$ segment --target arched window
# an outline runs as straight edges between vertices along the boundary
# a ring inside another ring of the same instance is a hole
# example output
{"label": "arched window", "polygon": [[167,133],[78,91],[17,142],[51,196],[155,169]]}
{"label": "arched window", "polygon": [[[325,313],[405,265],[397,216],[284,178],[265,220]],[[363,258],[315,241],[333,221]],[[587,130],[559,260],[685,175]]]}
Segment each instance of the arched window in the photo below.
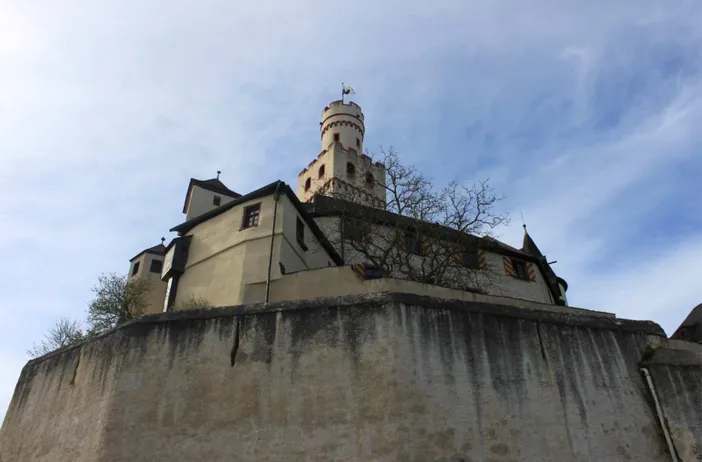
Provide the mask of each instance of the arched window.
{"label": "arched window", "polygon": [[308,191],[310,189],[311,183],[311,178],[308,178],[305,183],[305,191]]}
{"label": "arched window", "polygon": [[353,163],[349,162],[348,161],[346,168],[347,175],[350,177],[354,177],[356,172],[355,166]]}
{"label": "arched window", "polygon": [[374,186],[374,178],[371,172],[367,172],[365,180],[366,180],[366,186],[370,188],[373,188]]}
{"label": "arched window", "polygon": [[319,178],[323,178],[325,174],[325,165],[323,165],[319,168],[318,175]]}

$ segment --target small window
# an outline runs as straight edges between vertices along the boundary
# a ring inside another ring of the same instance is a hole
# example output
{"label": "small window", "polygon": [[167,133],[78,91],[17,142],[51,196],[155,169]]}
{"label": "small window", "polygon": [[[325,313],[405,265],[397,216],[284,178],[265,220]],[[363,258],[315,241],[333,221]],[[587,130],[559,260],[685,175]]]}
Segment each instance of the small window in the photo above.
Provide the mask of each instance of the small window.
{"label": "small window", "polygon": [[526,264],[523,260],[512,259],[512,264],[516,278],[525,280],[529,280],[528,272],[527,271]]}
{"label": "small window", "polygon": [[311,178],[307,178],[304,188],[306,192],[307,191],[310,189],[311,185]]}
{"label": "small window", "polygon": [[354,164],[350,162],[348,162],[346,168],[347,176],[351,177],[355,177],[356,170]]}
{"label": "small window", "polygon": [[405,246],[405,251],[410,254],[417,255],[422,255],[422,248],[421,241],[417,237],[409,233],[404,236]]}
{"label": "small window", "polygon": [[160,260],[152,260],[151,263],[150,268],[150,272],[160,274],[162,271],[163,262]]}
{"label": "small window", "polygon": [[138,272],[139,270],[140,262],[136,262],[133,267],[132,270],[131,276],[135,276]]}
{"label": "small window", "polygon": [[359,138],[356,138],[356,146],[360,148],[361,145],[360,140]]}
{"label": "small window", "polygon": [[462,266],[472,269],[479,269],[479,258],[477,249],[472,249],[474,250],[469,250],[465,251],[460,254],[460,259]]}
{"label": "small window", "polygon": [[221,204],[221,197],[219,196],[214,196],[213,201],[213,205],[218,206],[222,205]]}
{"label": "small window", "polygon": [[305,252],[308,248],[305,243],[305,229],[304,222],[297,216],[296,223],[296,239],[298,243],[302,248]]}
{"label": "small window", "polygon": [[323,178],[325,174],[325,165],[323,165],[319,168],[318,175],[319,178]]}
{"label": "small window", "polygon": [[372,266],[364,265],[364,276],[366,280],[377,279],[382,278],[382,272],[377,268]]}
{"label": "small window", "polygon": [[260,203],[246,207],[244,210],[244,214],[243,218],[242,229],[244,229],[258,226],[259,222],[260,210]]}
{"label": "small window", "polygon": [[374,178],[372,174],[373,173],[368,172],[365,179],[367,187],[372,188],[374,187]]}
{"label": "small window", "polygon": [[339,140],[340,142],[340,135],[339,133],[335,133],[334,136],[334,141],[338,142]]}
{"label": "small window", "polygon": [[343,223],[343,227],[344,237],[349,240],[360,243],[368,239],[369,235],[367,227],[361,222],[349,219],[345,219]]}

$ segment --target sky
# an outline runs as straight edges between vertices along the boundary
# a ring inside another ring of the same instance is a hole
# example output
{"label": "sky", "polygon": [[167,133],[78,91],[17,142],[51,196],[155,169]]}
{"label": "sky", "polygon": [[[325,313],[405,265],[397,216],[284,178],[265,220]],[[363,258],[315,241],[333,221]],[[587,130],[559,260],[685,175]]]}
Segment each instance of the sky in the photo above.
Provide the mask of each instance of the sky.
{"label": "sky", "polygon": [[183,221],[181,210],[189,178],[208,179],[222,171],[221,180],[242,194],[279,179],[295,186],[298,172],[320,151],[319,120],[325,104],[339,98],[341,81],[352,85],[366,118],[365,149],[394,146],[405,163],[416,165],[439,186],[454,179],[469,184],[485,179],[506,198],[499,206],[513,218],[510,226],[497,231],[502,241],[520,248],[523,216],[531,236],[569,286],[568,299],[573,306],[617,313],[618,317],[657,321],[670,336],[694,305],[702,302],[702,200],[702,4],[697,0],[669,2],[637,0],[579,2],[474,0],[320,2],[307,0],[243,2],[217,0],[31,1],[0,0],[0,220],[3,230],[0,249],[6,263],[0,269],[0,420],[8,405],[21,370],[29,358],[26,352],[62,315],[82,320],[99,273],[127,273],[130,257],[172,235],[167,230]]}

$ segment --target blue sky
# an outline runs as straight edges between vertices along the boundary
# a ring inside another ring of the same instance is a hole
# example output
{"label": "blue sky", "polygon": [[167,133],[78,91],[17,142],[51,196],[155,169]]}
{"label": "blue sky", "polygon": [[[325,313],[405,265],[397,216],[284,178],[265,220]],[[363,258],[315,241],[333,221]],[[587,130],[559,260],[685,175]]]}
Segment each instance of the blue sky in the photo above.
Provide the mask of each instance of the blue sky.
{"label": "blue sky", "polygon": [[319,151],[318,119],[325,104],[338,97],[341,80],[353,85],[366,117],[366,149],[393,145],[407,162],[419,166],[440,185],[454,178],[469,183],[486,178],[508,198],[501,207],[512,214],[512,225],[499,233],[506,243],[521,246],[521,212],[534,239],[569,284],[569,300],[574,306],[614,312],[621,317],[655,320],[670,334],[702,297],[699,268],[702,257],[702,78],[702,5],[697,1],[555,2],[551,1],[441,0],[430,2],[251,2],[148,0],[111,2],[79,1],[5,1],[0,4],[0,216],[3,228],[0,250],[6,262],[0,269],[0,414],[6,409],[29,347],[62,315],[83,319],[91,288],[101,272],[127,272],[129,257],[169,236],[168,229],[182,221],[181,205],[190,177],[210,178],[219,168],[228,187],[244,193],[279,178],[294,185],[297,174]]}

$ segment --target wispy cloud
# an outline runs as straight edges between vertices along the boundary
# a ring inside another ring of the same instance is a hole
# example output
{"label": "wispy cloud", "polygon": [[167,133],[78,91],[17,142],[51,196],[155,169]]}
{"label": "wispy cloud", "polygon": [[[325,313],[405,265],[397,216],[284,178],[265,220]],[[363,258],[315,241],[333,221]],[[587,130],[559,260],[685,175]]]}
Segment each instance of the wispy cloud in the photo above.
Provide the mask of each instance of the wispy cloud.
{"label": "wispy cloud", "polygon": [[617,312],[620,316],[654,319],[670,332],[701,296],[689,274],[701,250],[699,188],[702,109],[701,7],[697,1],[564,4],[543,0],[518,3],[498,1],[378,2],[360,1],[334,6],[322,1],[266,2],[242,6],[239,2],[129,1],[116,4],[78,0],[67,2],[4,2],[0,7],[0,216],[4,231],[0,249],[8,264],[0,266],[2,323],[0,327],[0,354],[4,368],[0,383],[0,409],[5,409],[27,349],[61,314],[81,318],[99,272],[125,271],[128,257],[153,244],[181,219],[181,203],[189,177],[210,177],[220,168],[229,187],[245,192],[278,178],[294,184],[298,172],[319,150],[318,118],[326,102],[337,97],[341,80],[354,84],[367,118],[366,147],[394,145],[407,161],[416,163],[441,183],[453,178],[469,181],[489,176],[496,188],[510,197],[504,207],[513,213],[514,225],[502,235],[513,246],[521,241],[520,210],[533,236],[571,286],[570,299],[574,305]]}

